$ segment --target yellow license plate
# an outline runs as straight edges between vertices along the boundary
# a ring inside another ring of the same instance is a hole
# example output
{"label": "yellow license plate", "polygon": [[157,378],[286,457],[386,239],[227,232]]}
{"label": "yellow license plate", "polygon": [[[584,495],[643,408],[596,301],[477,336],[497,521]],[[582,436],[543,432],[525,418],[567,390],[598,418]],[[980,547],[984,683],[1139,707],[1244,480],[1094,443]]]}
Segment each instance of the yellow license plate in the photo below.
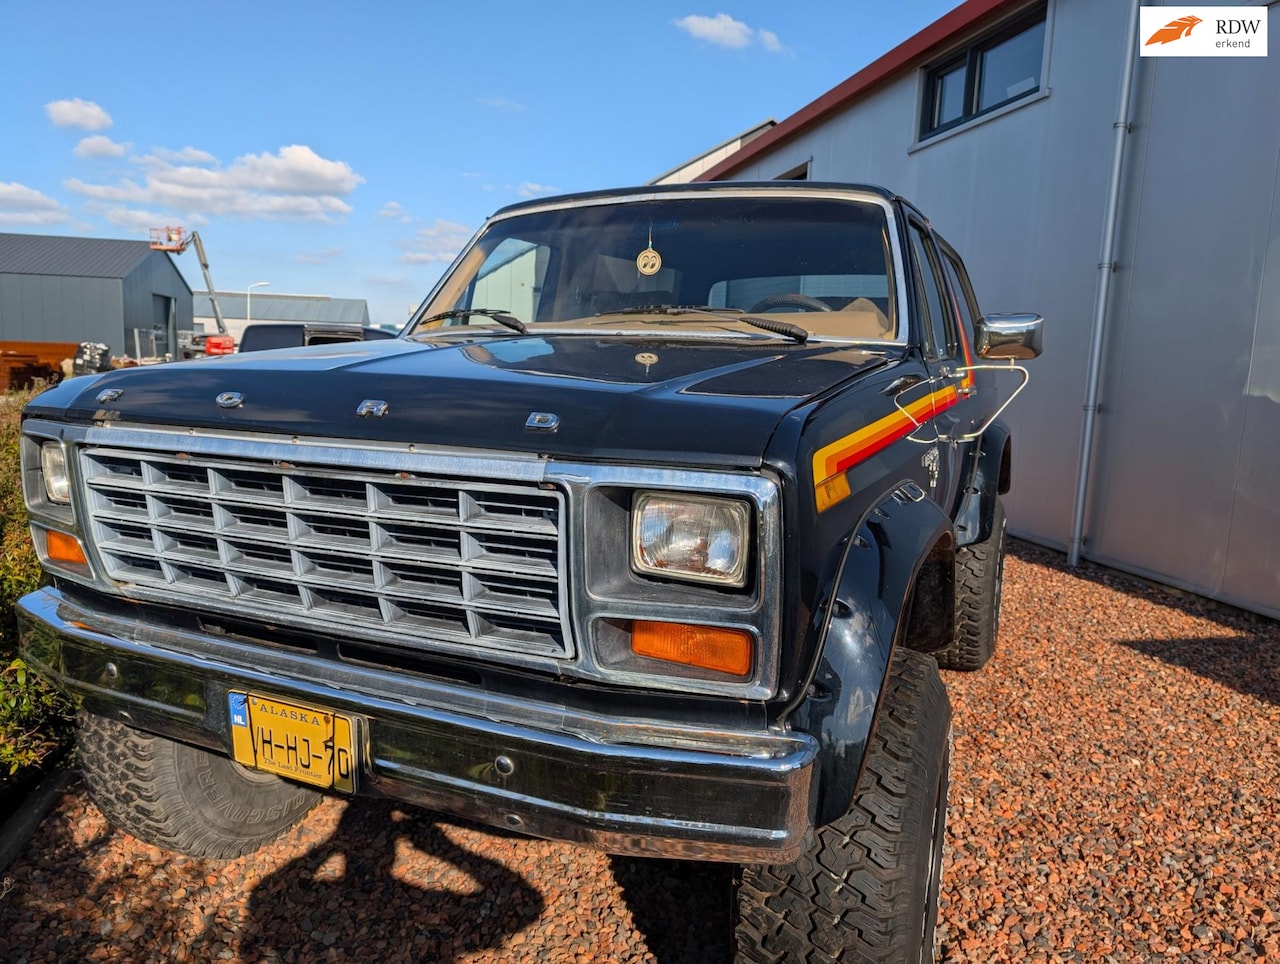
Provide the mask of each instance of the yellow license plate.
{"label": "yellow license plate", "polygon": [[356,790],[357,757],[354,719],[317,707],[272,699],[252,693],[231,691],[227,696],[234,759],[243,765],[321,787],[352,793]]}

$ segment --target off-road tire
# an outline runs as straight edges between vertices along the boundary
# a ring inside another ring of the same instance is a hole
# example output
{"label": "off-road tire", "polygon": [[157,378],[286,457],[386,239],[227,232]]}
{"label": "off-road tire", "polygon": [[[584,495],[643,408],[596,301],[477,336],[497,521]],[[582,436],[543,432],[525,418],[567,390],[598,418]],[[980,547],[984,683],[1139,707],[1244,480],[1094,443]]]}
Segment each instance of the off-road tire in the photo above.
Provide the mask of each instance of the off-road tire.
{"label": "off-road tire", "polygon": [[890,668],[890,676],[853,803],[845,816],[815,831],[809,850],[791,865],[744,866],[737,882],[735,941],[738,961],[763,962],[876,961],[933,962],[949,775],[951,710],[946,692],[931,656],[899,649]]}
{"label": "off-road tire", "polygon": [[219,754],[134,729],[119,722],[81,711],[77,719],[78,754],[82,772],[94,802],[112,824],[143,841],[167,849],[202,858],[228,859],[252,852],[294,826],[323,796],[318,792],[268,774],[252,771]]}
{"label": "off-road tire", "polygon": [[991,536],[984,542],[959,548],[956,553],[955,570],[955,624],[953,642],[946,648],[934,654],[940,668],[973,672],[985,666],[995,652],[1002,594],[1006,520],[1002,501],[996,496]]}

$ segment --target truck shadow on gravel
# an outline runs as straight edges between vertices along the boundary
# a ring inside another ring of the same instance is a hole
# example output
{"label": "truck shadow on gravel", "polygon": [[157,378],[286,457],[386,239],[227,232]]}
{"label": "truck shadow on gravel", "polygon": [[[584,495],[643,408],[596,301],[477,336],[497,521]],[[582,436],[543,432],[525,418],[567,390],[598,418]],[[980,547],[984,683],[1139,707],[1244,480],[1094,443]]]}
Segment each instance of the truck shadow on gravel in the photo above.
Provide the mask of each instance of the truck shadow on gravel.
{"label": "truck shadow on gravel", "polygon": [[1160,640],[1125,640],[1122,644],[1142,654],[1185,669],[1248,696],[1280,707],[1280,639],[1274,629],[1269,633],[1261,633],[1244,638],[1231,637]]}
{"label": "truck shadow on gravel", "polygon": [[611,856],[611,868],[636,927],[645,937],[646,946],[658,964],[727,964],[732,960],[731,901],[734,869],[732,865],[661,859]]}
{"label": "truck shadow on gravel", "polygon": [[[543,898],[528,881],[499,863],[457,845],[436,824],[437,814],[388,802],[361,799],[350,802],[331,837],[262,879],[250,896],[240,944],[241,954],[253,960],[402,959],[447,963],[462,955],[500,946],[505,939],[538,919],[546,907]],[[404,881],[392,871],[399,852],[409,847],[449,865],[428,887]]]}
{"label": "truck shadow on gravel", "polygon": [[1087,562],[1074,569],[1068,567],[1062,553],[1012,539],[1008,551],[1021,561],[1054,569],[1142,600],[1220,625],[1232,634],[1218,637],[1118,640],[1120,644],[1144,655],[1184,669],[1246,695],[1274,705],[1280,705],[1280,625],[1277,621],[1189,593],[1145,581],[1141,578]]}

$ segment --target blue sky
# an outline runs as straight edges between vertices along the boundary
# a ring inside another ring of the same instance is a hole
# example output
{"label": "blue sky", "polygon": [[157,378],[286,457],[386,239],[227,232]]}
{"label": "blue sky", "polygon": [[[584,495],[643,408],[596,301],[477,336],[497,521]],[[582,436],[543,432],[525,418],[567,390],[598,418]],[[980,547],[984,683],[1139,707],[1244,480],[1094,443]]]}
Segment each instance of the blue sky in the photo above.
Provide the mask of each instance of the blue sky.
{"label": "blue sky", "polygon": [[[400,324],[488,213],[525,197],[642,183],[770,117],[788,116],[955,6],[958,0],[847,0],[843,3],[677,2],[410,3],[406,2],[42,3],[13,0],[5,5],[0,107],[0,231],[146,239],[148,227],[177,224],[200,231],[218,289],[240,290],[253,281],[272,283],[255,293],[303,293],[368,299],[374,323]],[[193,251],[176,259],[194,290],[205,288]]]}

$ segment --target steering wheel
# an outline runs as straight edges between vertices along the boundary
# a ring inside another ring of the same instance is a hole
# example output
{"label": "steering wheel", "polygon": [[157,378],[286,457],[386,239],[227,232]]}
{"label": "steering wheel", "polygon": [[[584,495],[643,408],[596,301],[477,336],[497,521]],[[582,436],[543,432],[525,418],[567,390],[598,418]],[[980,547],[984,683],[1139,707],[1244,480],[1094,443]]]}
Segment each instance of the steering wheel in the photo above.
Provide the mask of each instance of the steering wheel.
{"label": "steering wheel", "polygon": [[798,293],[779,293],[764,297],[749,309],[749,313],[759,312],[778,307],[789,307],[797,310],[820,311],[829,312],[833,310],[831,306],[819,299]]}

